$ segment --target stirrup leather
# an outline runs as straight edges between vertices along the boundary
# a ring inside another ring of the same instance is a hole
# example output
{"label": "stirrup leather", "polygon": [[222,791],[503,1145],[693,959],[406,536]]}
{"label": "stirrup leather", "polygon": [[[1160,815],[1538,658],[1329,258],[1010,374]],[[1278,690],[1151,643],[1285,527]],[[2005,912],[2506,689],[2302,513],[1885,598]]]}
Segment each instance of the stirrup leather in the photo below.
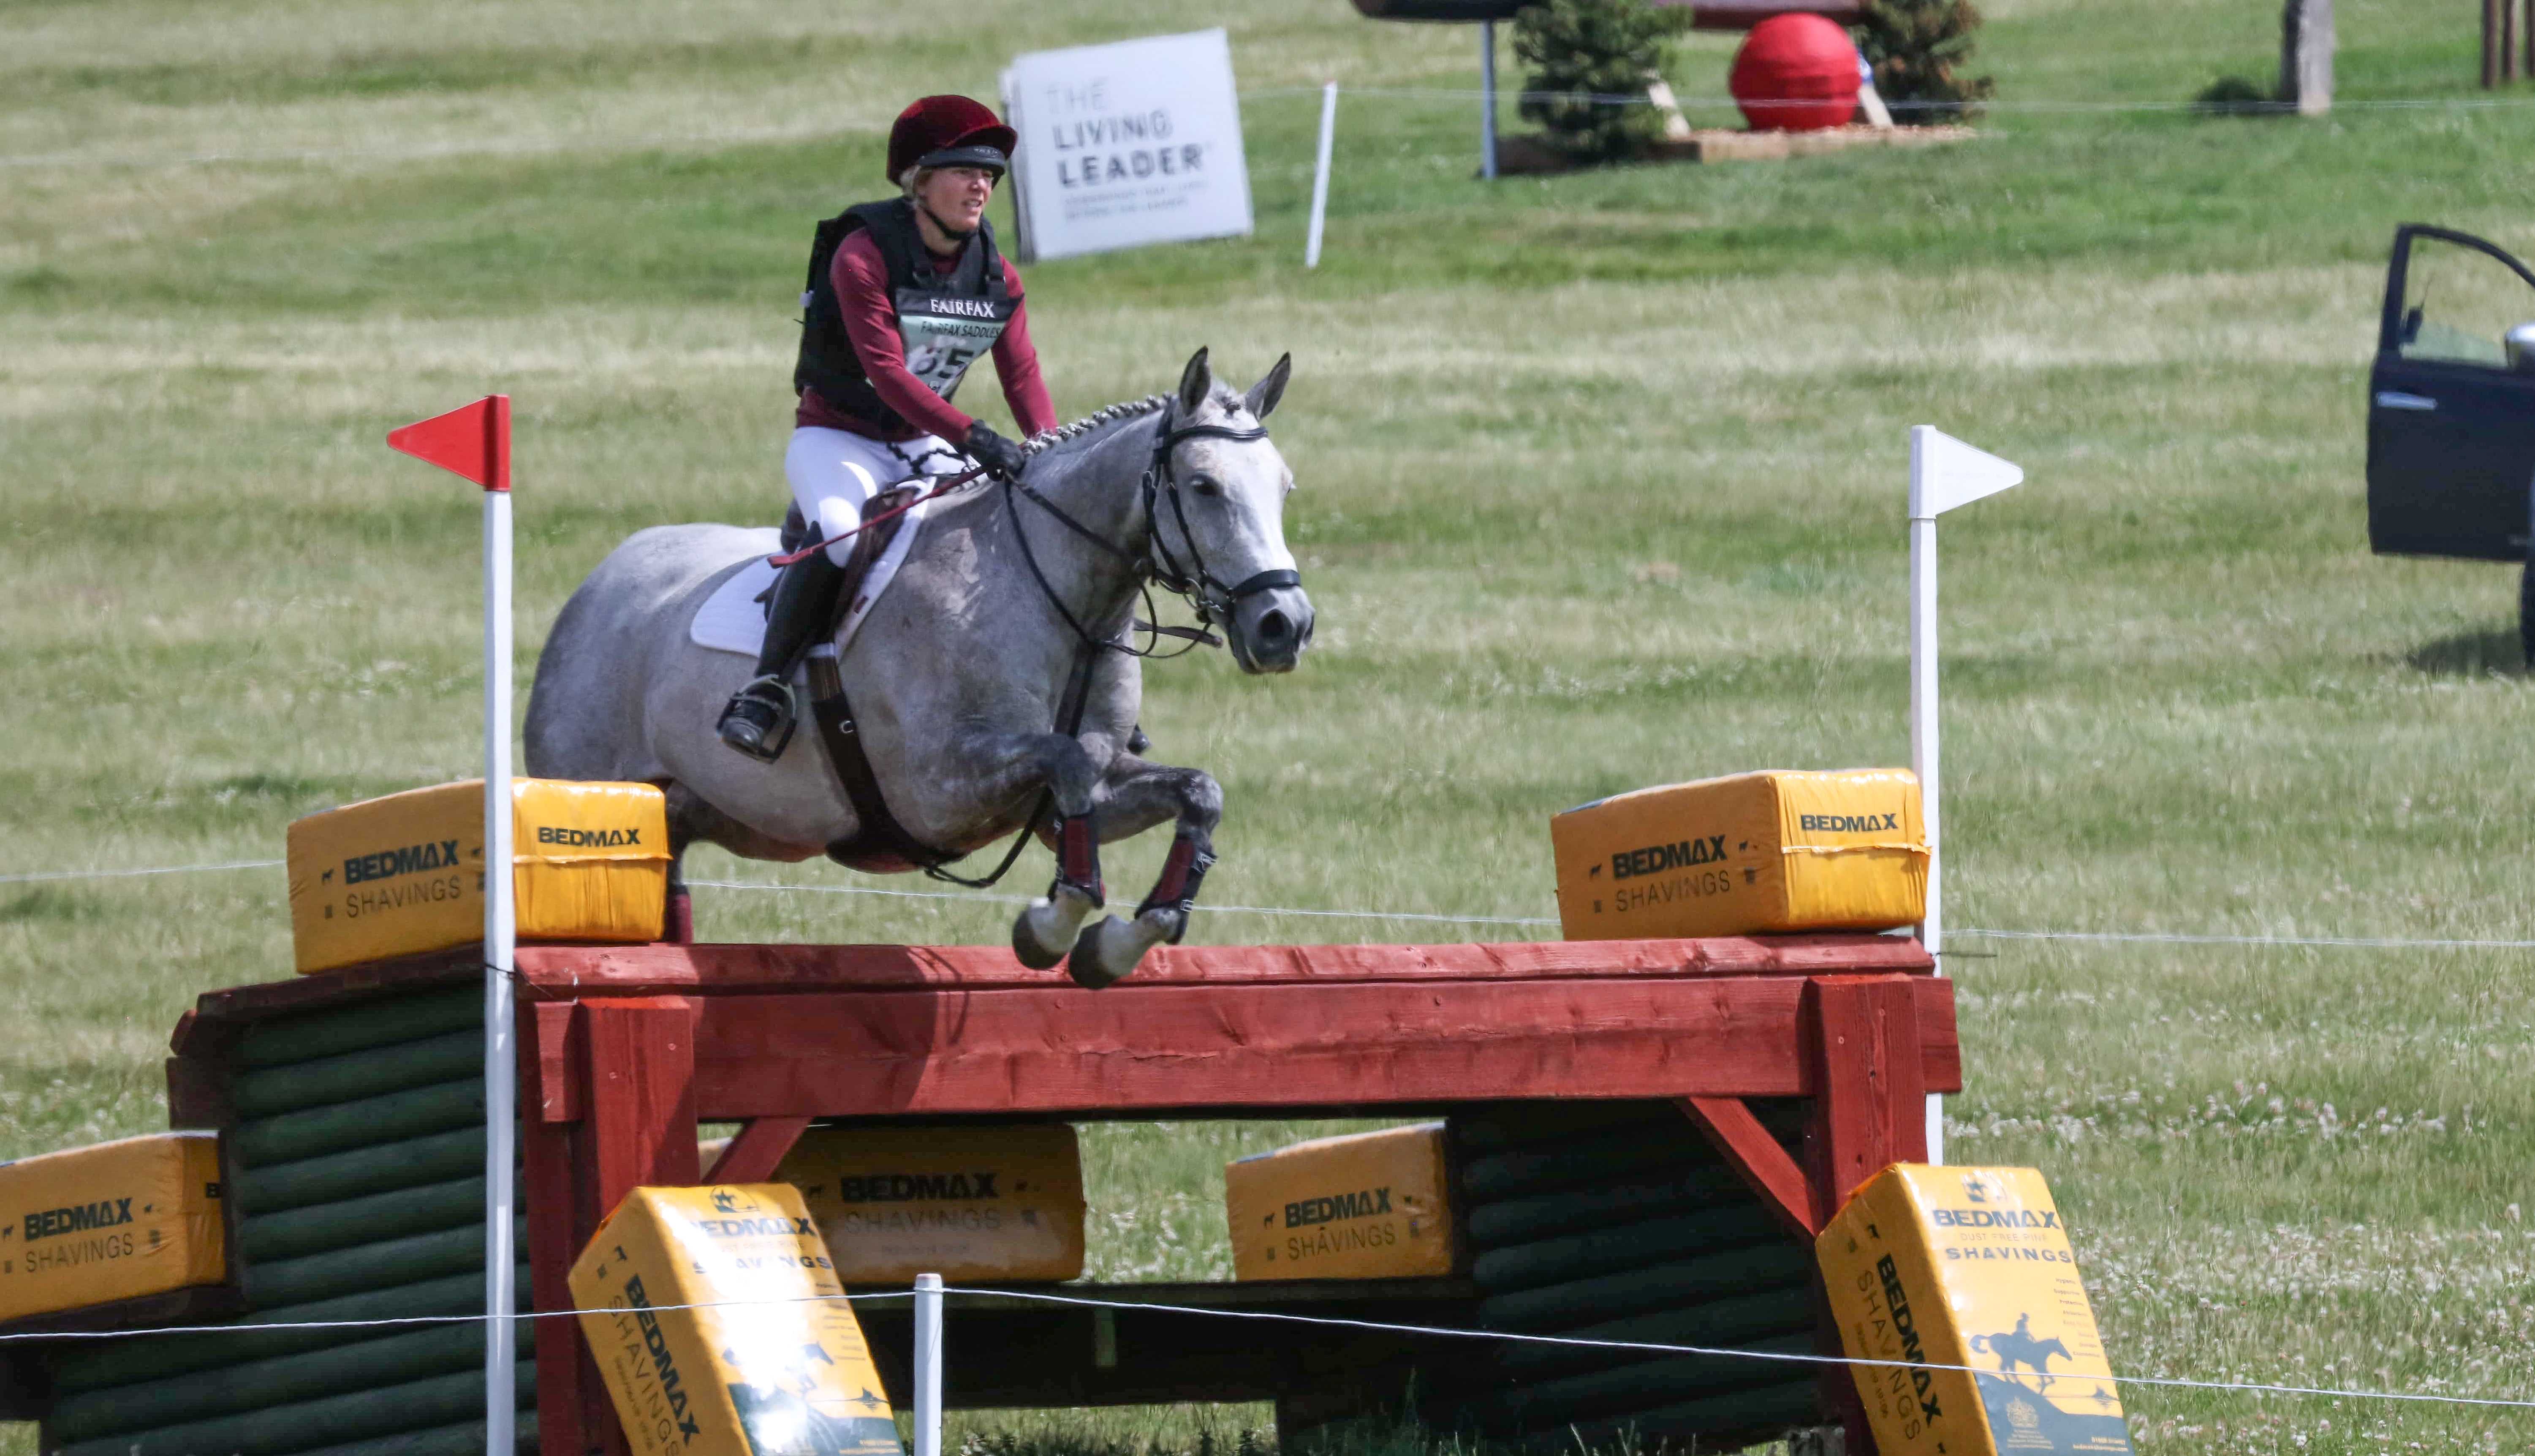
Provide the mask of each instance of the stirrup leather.
{"label": "stirrup leather", "polygon": [[[726,704],[718,724],[718,734],[726,745],[761,761],[773,762],[785,752],[797,725],[798,714],[792,688],[786,679],[771,674],[754,679],[735,693]],[[747,735],[734,731],[742,725],[756,731],[753,744]],[[760,722],[758,713],[750,709],[760,709],[771,722]]]}

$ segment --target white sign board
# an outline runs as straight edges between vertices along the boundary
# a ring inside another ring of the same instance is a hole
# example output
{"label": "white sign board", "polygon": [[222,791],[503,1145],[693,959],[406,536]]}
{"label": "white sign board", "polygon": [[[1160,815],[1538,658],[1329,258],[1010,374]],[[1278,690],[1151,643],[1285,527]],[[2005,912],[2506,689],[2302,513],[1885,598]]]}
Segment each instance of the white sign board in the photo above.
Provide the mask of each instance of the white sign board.
{"label": "white sign board", "polygon": [[1002,79],[1006,112],[1020,139],[1013,174],[1021,258],[1049,259],[1156,243],[1250,233],[1253,219],[1227,32],[1218,30],[1021,55]]}

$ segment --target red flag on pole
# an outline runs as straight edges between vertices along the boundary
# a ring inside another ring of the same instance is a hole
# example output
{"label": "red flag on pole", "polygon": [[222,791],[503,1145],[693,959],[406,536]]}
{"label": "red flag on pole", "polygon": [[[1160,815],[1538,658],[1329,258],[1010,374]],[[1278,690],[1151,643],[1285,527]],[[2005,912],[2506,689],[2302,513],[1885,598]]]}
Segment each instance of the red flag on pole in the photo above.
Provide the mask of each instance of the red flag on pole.
{"label": "red flag on pole", "polygon": [[[507,868],[513,861],[514,811],[511,755],[513,626],[510,399],[497,394],[444,414],[391,431],[386,442],[394,449],[464,476],[482,487],[484,592],[484,864]],[[516,1445],[514,1387],[517,1348],[512,1234],[517,1211],[516,1013],[512,985],[516,932],[515,878],[505,870],[484,880],[484,1053],[486,1319],[483,1327],[485,1381],[485,1448],[508,1454]]]}
{"label": "red flag on pole", "polygon": [[511,435],[510,398],[497,394],[449,412],[391,431],[386,440],[393,449],[458,473],[489,491],[506,492],[511,488]]}

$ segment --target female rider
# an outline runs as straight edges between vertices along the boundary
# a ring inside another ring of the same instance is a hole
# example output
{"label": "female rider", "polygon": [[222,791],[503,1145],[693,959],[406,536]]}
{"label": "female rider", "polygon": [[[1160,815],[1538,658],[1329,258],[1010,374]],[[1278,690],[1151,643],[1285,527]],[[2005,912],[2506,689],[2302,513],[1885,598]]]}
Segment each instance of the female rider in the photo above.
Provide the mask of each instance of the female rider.
{"label": "female rider", "polygon": [[[1007,402],[1024,438],[1057,425],[1026,327],[1020,277],[999,251],[983,211],[1007,167],[1017,135],[986,106],[962,95],[919,98],[897,118],[888,143],[887,174],[900,196],[848,209],[820,225],[813,249],[795,380],[799,405],[784,467],[803,519],[817,527],[824,498],[840,497],[857,512],[872,494],[912,476],[955,472],[969,467],[948,441],[994,474],[1017,476],[1023,458],[1020,447],[950,402],[970,364],[990,349]],[[718,724],[722,740],[744,754],[770,760],[779,755],[796,717],[790,676],[815,639],[831,626],[844,569],[820,550],[783,569],[772,595],[757,676],[731,698]]]}

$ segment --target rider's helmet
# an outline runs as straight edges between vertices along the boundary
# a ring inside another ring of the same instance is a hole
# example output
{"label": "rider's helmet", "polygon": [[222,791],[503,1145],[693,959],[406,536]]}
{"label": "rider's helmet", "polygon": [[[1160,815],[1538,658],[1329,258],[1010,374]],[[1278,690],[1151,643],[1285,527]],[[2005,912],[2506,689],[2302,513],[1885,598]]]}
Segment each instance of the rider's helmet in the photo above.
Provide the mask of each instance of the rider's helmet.
{"label": "rider's helmet", "polygon": [[1007,171],[1018,134],[984,104],[963,95],[942,94],[919,98],[898,115],[890,133],[887,157],[888,180],[894,185],[902,184],[910,169],[956,166],[983,167],[1000,177]]}

